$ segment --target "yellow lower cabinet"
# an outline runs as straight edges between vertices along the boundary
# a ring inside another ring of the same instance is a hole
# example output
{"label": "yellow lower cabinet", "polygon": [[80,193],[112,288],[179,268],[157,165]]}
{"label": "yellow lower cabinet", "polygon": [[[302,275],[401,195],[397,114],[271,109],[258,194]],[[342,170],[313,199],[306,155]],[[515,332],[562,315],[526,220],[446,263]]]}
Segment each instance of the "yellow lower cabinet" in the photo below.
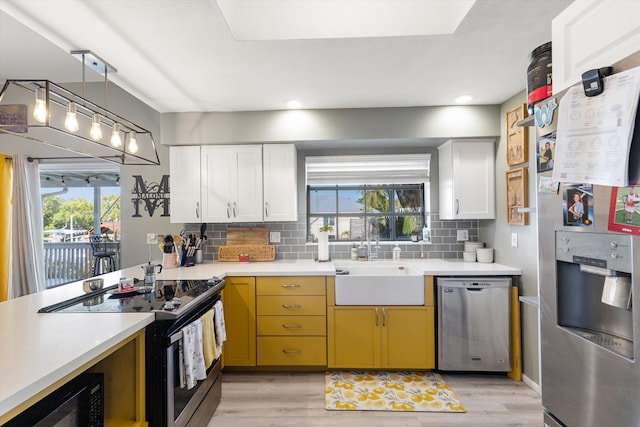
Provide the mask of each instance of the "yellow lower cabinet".
{"label": "yellow lower cabinet", "polygon": [[266,335],[319,336],[326,336],[326,320],[325,316],[258,316],[257,333],[260,336]]}
{"label": "yellow lower cabinet", "polygon": [[263,366],[272,366],[276,365],[293,366],[322,366],[326,365],[326,339],[324,336],[312,337],[306,336],[302,337],[270,336],[259,336],[257,340],[258,354],[258,365]]}
{"label": "yellow lower cabinet", "polygon": [[419,307],[381,306],[377,307],[361,306],[337,306],[328,308],[328,367],[333,368],[356,368],[431,369],[435,368],[434,311],[433,307]]}
{"label": "yellow lower cabinet", "polygon": [[381,330],[382,367],[389,368],[434,369],[435,367],[434,307],[399,307],[382,307],[383,324]]}
{"label": "yellow lower cabinet", "polygon": [[380,334],[378,326],[380,322],[380,311],[376,312],[376,307],[369,307],[341,306],[339,307],[328,307],[328,366],[339,368],[375,368],[380,366]]}
{"label": "yellow lower cabinet", "polygon": [[256,284],[254,277],[225,277],[226,285],[223,291],[223,299],[225,318],[225,325],[227,333],[227,340],[223,346],[223,358],[225,366],[256,366],[256,298],[255,294]]}

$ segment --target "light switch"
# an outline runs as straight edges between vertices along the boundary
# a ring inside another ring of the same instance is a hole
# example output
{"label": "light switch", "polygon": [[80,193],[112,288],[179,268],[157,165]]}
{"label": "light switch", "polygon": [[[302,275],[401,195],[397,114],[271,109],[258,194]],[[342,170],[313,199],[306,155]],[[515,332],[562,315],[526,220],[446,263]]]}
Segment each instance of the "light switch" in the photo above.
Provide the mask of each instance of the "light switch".
{"label": "light switch", "polygon": [[518,234],[516,233],[511,233],[511,246],[513,247],[517,247],[518,245]]}

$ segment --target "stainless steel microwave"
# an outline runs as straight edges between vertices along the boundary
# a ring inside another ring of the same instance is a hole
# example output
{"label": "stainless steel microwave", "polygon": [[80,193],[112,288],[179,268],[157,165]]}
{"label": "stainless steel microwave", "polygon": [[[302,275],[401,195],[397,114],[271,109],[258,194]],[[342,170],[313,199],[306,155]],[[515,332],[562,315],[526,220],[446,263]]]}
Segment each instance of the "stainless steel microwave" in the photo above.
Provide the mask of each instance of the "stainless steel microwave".
{"label": "stainless steel microwave", "polygon": [[86,373],[80,375],[45,397],[6,423],[4,427],[22,427],[26,426],[43,427],[59,427],[63,426],[90,427],[104,427],[104,376],[100,373]]}

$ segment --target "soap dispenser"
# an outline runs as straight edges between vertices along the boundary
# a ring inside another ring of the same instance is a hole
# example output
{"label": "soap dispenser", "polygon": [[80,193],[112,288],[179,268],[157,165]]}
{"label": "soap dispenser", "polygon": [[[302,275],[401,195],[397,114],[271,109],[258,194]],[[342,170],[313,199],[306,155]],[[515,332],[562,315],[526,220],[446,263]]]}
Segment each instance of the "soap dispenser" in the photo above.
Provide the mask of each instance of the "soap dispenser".
{"label": "soap dispenser", "polygon": [[392,256],[393,260],[400,260],[401,258],[401,249],[397,243],[396,244],[392,251]]}

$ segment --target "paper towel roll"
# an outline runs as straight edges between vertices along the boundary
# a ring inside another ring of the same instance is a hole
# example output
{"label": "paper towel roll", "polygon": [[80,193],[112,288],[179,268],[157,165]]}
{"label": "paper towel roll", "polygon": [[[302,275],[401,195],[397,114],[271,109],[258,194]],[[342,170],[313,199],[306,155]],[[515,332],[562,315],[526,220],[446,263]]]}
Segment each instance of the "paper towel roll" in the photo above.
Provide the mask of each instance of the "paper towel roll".
{"label": "paper towel roll", "polygon": [[318,261],[329,261],[329,254],[328,239],[329,237],[328,232],[318,232]]}

